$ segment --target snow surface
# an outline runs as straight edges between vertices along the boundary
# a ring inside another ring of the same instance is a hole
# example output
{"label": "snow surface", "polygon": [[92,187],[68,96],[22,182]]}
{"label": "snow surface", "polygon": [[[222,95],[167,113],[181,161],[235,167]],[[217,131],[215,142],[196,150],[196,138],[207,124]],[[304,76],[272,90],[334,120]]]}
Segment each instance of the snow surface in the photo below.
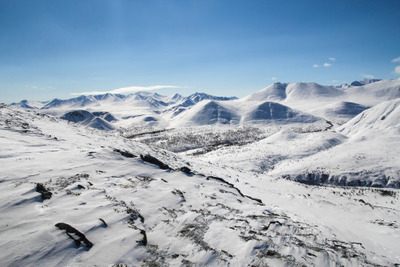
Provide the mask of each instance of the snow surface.
{"label": "snow surface", "polygon": [[[399,245],[400,131],[400,81],[378,81],[374,80],[340,87],[325,86],[314,83],[275,84],[241,99],[217,97],[199,93],[185,98],[176,94],[168,97],[153,93],[143,92],[127,96],[110,94],[44,102],[22,101],[12,106],[0,104],[0,213],[0,262],[2,266],[302,266],[394,266],[400,263]],[[57,223],[66,223],[78,230],[94,245],[89,247],[75,239],[80,236],[55,227]],[[36,187],[39,183],[52,193],[51,199],[42,199]]]}
{"label": "snow surface", "polygon": [[[0,110],[1,174],[1,202],[0,260],[3,266],[85,266],[123,264],[130,266],[149,265],[197,266],[258,265],[317,265],[392,265],[399,262],[399,199],[397,191],[386,190],[354,189],[303,186],[290,181],[273,179],[250,172],[222,168],[217,165],[189,159],[163,150],[156,150],[141,143],[124,138],[117,134],[87,128],[32,111],[2,106]],[[76,245],[65,232],[54,226],[60,222],[69,224],[80,231],[94,244],[91,248]],[[261,142],[296,141],[301,135],[282,129]],[[163,170],[140,159],[139,154],[150,154],[167,164],[173,169]],[[42,200],[35,190],[37,183],[43,183],[53,194],[51,199]],[[320,132],[320,149],[306,141],[301,151],[320,150],[330,146]],[[176,171],[182,166],[190,167],[195,173]],[[340,144],[344,140],[332,133],[330,138]]]}

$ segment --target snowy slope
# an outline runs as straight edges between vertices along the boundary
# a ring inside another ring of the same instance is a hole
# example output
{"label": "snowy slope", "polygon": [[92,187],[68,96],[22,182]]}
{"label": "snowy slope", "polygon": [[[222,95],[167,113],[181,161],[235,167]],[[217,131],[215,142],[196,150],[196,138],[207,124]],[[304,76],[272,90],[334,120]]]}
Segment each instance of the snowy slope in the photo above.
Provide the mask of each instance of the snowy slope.
{"label": "snowy slope", "polygon": [[384,80],[364,85],[365,86],[354,86],[346,89],[346,94],[349,100],[358,103],[371,106],[376,105],[384,101],[391,100],[398,98],[400,98],[400,80],[399,79],[395,80]]}
{"label": "snowy slope", "polygon": [[280,101],[286,99],[287,94],[286,93],[286,89],[288,85],[287,83],[283,83],[277,82],[255,93],[249,95],[240,99],[243,101],[258,101],[262,100],[267,101]]}
{"label": "snowy slope", "polygon": [[315,114],[328,120],[336,123],[340,125],[344,123],[353,118],[370,107],[366,106],[352,102],[343,101],[339,101],[311,110],[310,109],[310,113]]}
{"label": "snowy slope", "polygon": [[[399,262],[398,225],[400,218],[397,193],[393,191],[349,191],[331,188],[308,188],[289,181],[272,179],[254,175],[250,172],[241,172],[181,157],[170,152],[156,150],[146,145],[123,138],[116,134],[87,128],[49,116],[6,106],[0,106],[0,137],[1,149],[0,211],[2,215],[0,226],[0,262],[5,266],[85,266],[123,264],[130,266],[152,266],[157,265],[188,266],[264,266],[311,265],[318,266],[393,265]],[[55,226],[64,222],[77,229],[93,246],[87,245],[77,233],[68,235]],[[297,140],[299,134],[281,132],[270,136],[269,142],[273,143],[282,140]],[[37,183],[42,183],[52,194],[51,198],[43,200],[37,190]],[[159,167],[140,155],[150,154],[166,164]],[[326,144],[320,131],[322,150],[335,144]],[[321,150],[306,142],[304,150]],[[326,138],[337,139],[339,135]],[[388,194],[383,199],[379,194]]]}
{"label": "snowy slope", "polygon": [[344,125],[339,128],[338,131],[350,136],[368,135],[385,134],[391,134],[389,133],[400,134],[400,99],[396,99],[390,101],[384,102],[364,112],[351,120]]}
{"label": "snowy slope", "polygon": [[240,118],[236,112],[223,104],[223,102],[209,100],[207,101],[203,101],[199,103],[195,106],[185,112],[178,115],[175,119],[174,125],[177,126],[205,125],[224,124],[238,124]]}
{"label": "snowy slope", "polygon": [[400,188],[400,153],[399,138],[400,128],[399,99],[382,103],[370,109],[366,110],[335,131],[326,129],[318,130],[308,129],[302,125],[291,124],[278,126],[274,131],[270,127],[272,135],[267,136],[260,140],[252,143],[240,146],[231,146],[223,147],[197,157],[205,162],[212,162],[221,166],[219,167],[265,174],[270,177],[278,177],[308,184],[329,184],[339,186],[363,186]]}
{"label": "snowy slope", "polygon": [[335,98],[343,95],[344,93],[343,91],[333,86],[326,86],[315,83],[305,83],[300,82],[294,83],[289,84],[286,88],[286,94],[287,96],[285,100],[289,102],[314,99],[317,98]]}
{"label": "snowy slope", "polygon": [[400,153],[399,142],[400,126],[399,115],[400,109],[399,107],[400,99],[384,102],[363,112],[339,128],[337,132],[347,136],[348,140],[342,144],[336,146],[331,149],[317,153],[298,162],[291,162],[276,167],[274,174],[283,173],[288,174],[287,178],[307,183],[328,183],[342,185],[388,187],[400,188]]}
{"label": "snowy slope", "polygon": [[305,123],[309,122],[310,123],[320,120],[320,118],[294,110],[284,105],[278,103],[272,102],[265,102],[258,105],[253,108],[250,108],[250,110],[244,117],[242,122],[245,123],[262,123],[271,122],[280,123],[278,122],[295,123],[293,122]]}

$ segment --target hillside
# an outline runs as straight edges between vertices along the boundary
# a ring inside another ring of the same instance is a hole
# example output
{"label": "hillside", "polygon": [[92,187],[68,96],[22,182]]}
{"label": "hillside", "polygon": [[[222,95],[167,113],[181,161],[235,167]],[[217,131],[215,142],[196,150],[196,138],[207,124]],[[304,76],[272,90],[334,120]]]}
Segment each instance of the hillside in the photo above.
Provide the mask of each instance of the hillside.
{"label": "hillside", "polygon": [[[194,265],[199,266],[260,265],[392,265],[398,262],[398,244],[396,234],[400,213],[397,208],[399,199],[396,192],[332,188],[309,188],[289,181],[272,179],[221,167],[213,163],[204,163],[166,151],[158,150],[130,139],[74,124],[50,116],[2,105],[0,111],[0,141],[5,149],[1,150],[1,201],[0,210],[4,219],[0,226],[0,261],[6,266],[38,265],[42,266],[67,265],[81,266],[118,264],[151,266],[156,265]],[[270,136],[269,141],[297,140],[299,135],[286,133]],[[370,212],[372,208],[380,213]]]}

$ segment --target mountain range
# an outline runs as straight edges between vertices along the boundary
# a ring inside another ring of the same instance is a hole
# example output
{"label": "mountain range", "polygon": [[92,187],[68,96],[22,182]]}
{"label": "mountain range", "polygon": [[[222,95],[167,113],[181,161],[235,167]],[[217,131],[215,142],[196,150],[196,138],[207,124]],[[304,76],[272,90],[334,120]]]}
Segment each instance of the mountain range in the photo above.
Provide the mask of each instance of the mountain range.
{"label": "mountain range", "polygon": [[353,82],[349,85],[333,86],[326,86],[315,83],[275,83],[259,91],[239,99],[235,97],[218,97],[202,93],[196,93],[186,97],[177,94],[170,96],[163,96],[156,93],[146,92],[140,92],[129,95],[110,94],[82,96],[65,100],[57,99],[44,102],[32,102],[25,100],[11,105],[34,109],[39,109],[46,113],[68,119],[67,113],[77,110],[85,110],[89,112],[108,112],[116,119],[111,122],[104,120],[100,117],[95,115],[90,115],[94,123],[84,119],[83,124],[102,129],[114,129],[122,127],[164,128],[188,126],[215,125],[238,125],[282,123],[296,123],[316,121],[328,121],[338,124],[342,124],[366,109],[383,101],[400,98],[400,80],[381,80],[375,79]]}

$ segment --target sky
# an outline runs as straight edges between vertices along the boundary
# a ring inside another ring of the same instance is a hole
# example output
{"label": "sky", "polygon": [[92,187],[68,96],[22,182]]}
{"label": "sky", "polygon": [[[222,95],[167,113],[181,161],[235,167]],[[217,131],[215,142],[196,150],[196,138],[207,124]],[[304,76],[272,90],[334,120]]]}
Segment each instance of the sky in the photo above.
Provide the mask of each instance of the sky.
{"label": "sky", "polygon": [[140,90],[149,90],[165,95],[176,93],[187,95],[196,92],[203,92],[215,95],[241,97],[259,90],[275,82],[313,82],[336,85],[366,78],[400,79],[400,0],[340,0],[328,1],[294,0],[290,1],[266,0],[140,0],[0,0],[0,102],[9,103],[24,99],[42,101],[57,98],[66,99],[82,94],[111,92],[128,93]]}

